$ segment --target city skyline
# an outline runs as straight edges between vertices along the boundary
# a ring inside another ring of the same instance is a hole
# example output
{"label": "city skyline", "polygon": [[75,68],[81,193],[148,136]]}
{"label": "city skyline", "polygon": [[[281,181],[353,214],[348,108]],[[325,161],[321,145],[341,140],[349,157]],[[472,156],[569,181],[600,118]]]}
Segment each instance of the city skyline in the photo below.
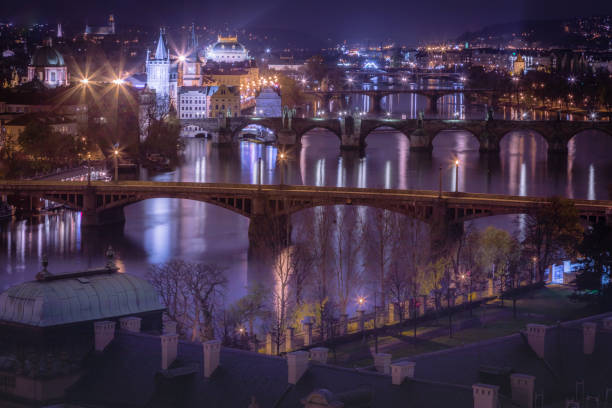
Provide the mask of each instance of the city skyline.
{"label": "city skyline", "polygon": [[198,3],[192,2],[178,8],[173,4],[159,0],[122,4],[118,2],[96,3],[84,8],[75,0],[63,0],[59,7],[51,7],[43,2],[35,2],[26,11],[17,5],[7,5],[3,17],[25,23],[81,22],[96,25],[102,23],[110,13],[115,13],[121,24],[151,26],[188,24],[194,21],[198,23],[224,27],[234,31],[252,28],[290,31],[305,33],[319,40],[379,41],[393,39],[413,46],[425,41],[440,41],[454,38],[467,31],[474,31],[493,24],[513,23],[530,20],[552,20],[612,14],[612,4],[605,2],[593,2],[586,4],[578,4],[568,1],[555,2],[551,0],[532,2],[523,1],[498,4],[493,11],[488,8],[488,3],[481,0],[471,0],[459,3],[448,0],[414,5],[406,7],[397,0],[385,0],[374,7],[363,0],[358,0],[347,7],[340,3],[326,3],[318,0],[308,5],[270,1],[254,4],[244,1],[234,2],[231,8],[221,4]]}

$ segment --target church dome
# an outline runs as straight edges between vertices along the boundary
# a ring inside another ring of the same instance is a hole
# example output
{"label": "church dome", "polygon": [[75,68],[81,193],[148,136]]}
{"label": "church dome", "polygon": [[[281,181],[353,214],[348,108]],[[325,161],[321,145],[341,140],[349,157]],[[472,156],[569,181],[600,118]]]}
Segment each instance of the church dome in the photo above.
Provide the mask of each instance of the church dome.
{"label": "church dome", "polygon": [[212,49],[215,51],[237,51],[242,52],[246,51],[245,47],[241,44],[237,42],[218,42],[213,45]]}
{"label": "church dome", "polygon": [[61,67],[65,66],[64,59],[62,55],[57,49],[50,45],[46,45],[37,49],[32,56],[30,65],[36,67]]}
{"label": "church dome", "polygon": [[68,324],[72,324],[150,312],[160,311],[164,308],[159,303],[157,291],[146,280],[124,273],[119,273],[114,269],[101,269],[63,275],[39,274],[36,281],[26,282],[12,287],[0,294],[0,322],[37,327],[50,327]]}

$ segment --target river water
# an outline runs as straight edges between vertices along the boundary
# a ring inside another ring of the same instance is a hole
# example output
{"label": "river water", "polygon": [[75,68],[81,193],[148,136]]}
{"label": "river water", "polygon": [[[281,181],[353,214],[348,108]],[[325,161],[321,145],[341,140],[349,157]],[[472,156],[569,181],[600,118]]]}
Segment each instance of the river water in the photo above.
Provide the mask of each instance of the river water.
{"label": "river water", "polygon": [[[326,131],[314,130],[303,137],[301,147],[291,151],[284,181],[292,184],[437,190],[441,166],[444,190],[453,191],[457,184],[460,191],[538,196],[560,195],[573,198],[596,199],[609,199],[608,187],[612,182],[612,137],[594,132],[584,132],[570,141],[568,157],[553,160],[547,156],[546,143],[539,135],[525,131],[511,133],[503,139],[499,155],[485,156],[479,154],[477,141],[471,134],[459,131],[442,132],[434,141],[432,154],[410,152],[408,139],[400,133],[382,129],[368,136],[365,157],[354,154],[340,154],[338,137]],[[240,297],[250,281],[248,263],[248,219],[214,205],[189,200],[169,199],[151,199],[125,207],[126,225],[93,229],[80,229],[80,213],[68,212],[42,217],[36,220],[13,220],[0,224],[0,289],[31,279],[39,271],[42,254],[48,254],[50,272],[59,273],[100,266],[104,263],[103,252],[108,245],[115,247],[118,263],[122,270],[141,276],[145,275],[149,265],[177,258],[218,264],[225,267],[229,279],[228,302]],[[144,177],[152,180],[171,181],[257,183],[256,162],[260,156],[264,163],[263,183],[270,184],[279,182],[275,147],[243,142],[232,148],[215,148],[208,140],[192,139],[187,142],[184,163],[172,172]],[[520,216],[498,216],[478,220],[478,226],[493,225],[511,230],[521,229]],[[460,161],[457,182],[454,166],[455,159]]]}

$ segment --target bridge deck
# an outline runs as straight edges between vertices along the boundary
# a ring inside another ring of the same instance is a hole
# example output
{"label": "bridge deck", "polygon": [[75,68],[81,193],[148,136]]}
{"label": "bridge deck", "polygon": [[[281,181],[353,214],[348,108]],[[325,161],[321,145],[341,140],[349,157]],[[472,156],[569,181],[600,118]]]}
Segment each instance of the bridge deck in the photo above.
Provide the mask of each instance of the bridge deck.
{"label": "bridge deck", "polygon": [[[147,196],[165,195],[185,197],[192,195],[208,194],[240,196],[251,196],[260,193],[276,199],[289,198],[332,199],[339,200],[378,201],[430,202],[439,199],[439,191],[420,190],[373,189],[369,188],[301,186],[291,185],[265,185],[218,183],[173,182],[127,181],[121,181],[117,183],[99,182],[91,182],[91,187],[98,194],[143,194]],[[462,192],[442,192],[442,198],[450,205],[485,205],[524,208],[533,208],[550,202],[550,198]],[[78,194],[88,190],[87,182],[69,181],[64,182],[52,181],[0,181],[0,194],[19,195],[30,195],[56,193]],[[579,210],[610,214],[612,210],[612,200],[593,200],[571,199]]]}

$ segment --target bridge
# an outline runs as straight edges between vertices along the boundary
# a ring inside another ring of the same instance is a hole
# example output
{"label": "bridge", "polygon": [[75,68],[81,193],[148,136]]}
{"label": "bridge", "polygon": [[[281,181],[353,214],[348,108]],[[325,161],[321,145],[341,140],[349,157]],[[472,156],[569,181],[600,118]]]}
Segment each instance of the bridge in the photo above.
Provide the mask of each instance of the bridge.
{"label": "bridge", "polygon": [[479,150],[484,153],[499,152],[501,139],[510,132],[522,130],[531,131],[539,134],[546,140],[549,153],[567,153],[568,142],[576,135],[587,130],[596,130],[612,135],[612,121],[518,120],[497,120],[490,117],[484,120],[407,119],[403,120],[383,117],[377,118],[345,116],[338,118],[253,117],[220,118],[182,119],[183,123],[194,126],[211,135],[214,143],[222,145],[236,143],[241,131],[248,125],[255,124],[270,128],[276,135],[276,142],[281,145],[294,145],[299,144],[303,135],[310,130],[317,128],[326,129],[339,138],[341,149],[349,149],[365,150],[367,136],[377,129],[383,127],[395,129],[405,135],[409,139],[411,151],[432,151],[434,139],[443,131],[454,130],[466,131],[474,135],[479,144]]}
{"label": "bridge", "polygon": [[[442,240],[458,227],[462,228],[463,222],[484,217],[506,214],[530,214],[539,208],[550,204],[550,199],[545,198],[469,193],[455,193],[419,190],[344,188],[285,185],[268,185],[172,182],[122,181],[114,183],[100,182],[20,181],[1,181],[0,186],[0,195],[7,196],[9,203],[26,212],[35,212],[41,205],[41,200],[50,200],[82,213],[81,225],[86,226],[97,226],[125,221],[123,208],[134,203],[153,198],[173,198],[197,200],[221,207],[250,219],[249,239],[253,246],[264,237],[274,236],[271,231],[288,228],[291,215],[308,208],[336,205],[366,206],[388,210],[421,220],[431,226],[432,241]],[[593,223],[600,221],[612,222],[612,201],[572,200],[583,221]]]}
{"label": "bridge", "polygon": [[304,94],[317,97],[321,102],[325,110],[327,110],[332,99],[338,99],[345,107],[348,98],[354,95],[367,96],[369,99],[369,112],[373,114],[380,114],[383,112],[382,105],[382,99],[387,96],[399,94],[416,94],[426,97],[428,102],[427,107],[427,113],[438,113],[437,105],[439,99],[446,95],[458,94],[469,95],[484,95],[488,97],[490,106],[497,106],[498,102],[499,91],[488,89],[443,88],[427,89],[420,89],[398,88],[396,89],[372,90],[348,90],[326,91],[304,91]]}

